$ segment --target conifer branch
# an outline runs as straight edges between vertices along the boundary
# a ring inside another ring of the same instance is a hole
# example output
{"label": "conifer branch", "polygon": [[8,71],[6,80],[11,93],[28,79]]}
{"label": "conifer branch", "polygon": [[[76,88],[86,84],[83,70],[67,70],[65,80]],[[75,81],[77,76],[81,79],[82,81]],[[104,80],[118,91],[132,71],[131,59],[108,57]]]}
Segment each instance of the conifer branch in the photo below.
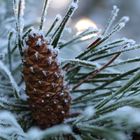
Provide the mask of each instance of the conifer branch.
{"label": "conifer branch", "polygon": [[112,62],[116,60],[121,53],[116,54],[115,57],[114,55],[110,61],[109,61],[99,69],[96,70],[90,73],[83,79],[79,81],[80,82],[76,84],[73,88],[73,90],[74,90],[80,86],[82,84],[89,79],[93,78],[100,72],[109,66]]}

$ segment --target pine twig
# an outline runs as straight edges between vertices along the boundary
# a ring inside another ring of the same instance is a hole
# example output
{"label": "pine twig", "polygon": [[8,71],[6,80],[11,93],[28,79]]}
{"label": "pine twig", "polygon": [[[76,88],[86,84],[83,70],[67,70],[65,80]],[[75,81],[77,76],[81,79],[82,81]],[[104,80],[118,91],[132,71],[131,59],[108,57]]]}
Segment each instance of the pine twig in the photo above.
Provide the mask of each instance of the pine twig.
{"label": "pine twig", "polygon": [[12,62],[11,49],[11,39],[13,35],[13,32],[11,32],[9,33],[8,42],[8,56],[9,68],[11,72],[12,70]]}
{"label": "pine twig", "polygon": [[65,27],[68,21],[73,14],[76,9],[77,9],[77,5],[79,1],[80,0],[73,0],[72,4],[69,9],[65,16],[60,24],[59,28],[56,30],[52,38],[53,38],[52,41],[52,43],[50,44],[52,44],[54,48],[56,48],[60,38]]}
{"label": "pine twig", "polygon": [[42,12],[41,21],[39,29],[42,30],[44,23],[46,12],[47,7],[48,3],[49,0],[45,0],[44,3],[43,11]]}
{"label": "pine twig", "polygon": [[52,31],[55,27],[60,20],[61,22],[61,16],[59,15],[57,15],[56,18],[55,18],[53,23],[47,32],[45,36],[48,36]]}
{"label": "pine twig", "polygon": [[18,5],[16,1],[17,0],[13,0],[14,9],[15,13],[16,23],[17,39],[16,46],[18,46],[20,53],[21,56],[23,56],[22,43],[21,37],[21,33],[23,29],[22,25],[20,24],[22,24],[21,21],[23,16],[24,10],[24,4],[23,6],[24,0],[20,0],[18,3]]}
{"label": "pine twig", "polygon": [[93,78],[100,72],[106,68],[114,61],[119,57],[121,53],[119,53],[117,54],[110,59],[112,60],[109,61],[99,69],[96,70],[87,75],[84,79],[80,80],[79,83],[78,83],[74,86],[72,90],[74,90],[80,86],[82,84],[89,79]]}

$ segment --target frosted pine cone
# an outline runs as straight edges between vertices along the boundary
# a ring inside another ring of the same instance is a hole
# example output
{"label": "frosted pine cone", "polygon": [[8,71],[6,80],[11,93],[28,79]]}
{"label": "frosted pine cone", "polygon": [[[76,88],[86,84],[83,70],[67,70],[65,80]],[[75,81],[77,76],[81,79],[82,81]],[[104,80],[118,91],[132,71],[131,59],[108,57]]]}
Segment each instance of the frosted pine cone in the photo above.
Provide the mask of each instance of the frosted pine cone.
{"label": "frosted pine cone", "polygon": [[27,95],[29,96],[29,104],[31,108],[33,118],[36,122],[41,128],[46,128],[51,126],[57,124],[61,123],[68,114],[70,106],[70,100],[69,92],[65,85],[64,84],[64,76],[62,75],[62,71],[57,60],[57,53],[54,49],[49,47],[45,38],[42,34],[32,31],[28,36],[25,41],[25,43],[26,47],[24,51],[24,58],[23,71],[26,88]]}

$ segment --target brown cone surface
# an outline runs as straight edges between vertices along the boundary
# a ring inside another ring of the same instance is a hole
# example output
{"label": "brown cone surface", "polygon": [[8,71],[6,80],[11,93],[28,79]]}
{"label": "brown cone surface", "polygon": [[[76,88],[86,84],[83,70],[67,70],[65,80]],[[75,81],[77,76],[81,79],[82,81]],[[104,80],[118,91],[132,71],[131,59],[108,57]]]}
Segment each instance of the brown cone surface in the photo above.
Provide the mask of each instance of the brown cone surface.
{"label": "brown cone surface", "polygon": [[26,90],[27,94],[29,97],[28,101],[31,108],[33,118],[36,122],[41,128],[46,128],[51,126],[57,124],[61,123],[66,117],[68,114],[70,106],[70,98],[68,90],[64,84],[64,79],[61,68],[60,67],[58,62],[57,61],[57,53],[54,49],[50,48],[47,44],[47,42],[44,37],[40,34],[36,32],[31,32],[25,40],[25,44],[26,46],[24,52],[24,59],[23,70],[24,78],[26,86]]}

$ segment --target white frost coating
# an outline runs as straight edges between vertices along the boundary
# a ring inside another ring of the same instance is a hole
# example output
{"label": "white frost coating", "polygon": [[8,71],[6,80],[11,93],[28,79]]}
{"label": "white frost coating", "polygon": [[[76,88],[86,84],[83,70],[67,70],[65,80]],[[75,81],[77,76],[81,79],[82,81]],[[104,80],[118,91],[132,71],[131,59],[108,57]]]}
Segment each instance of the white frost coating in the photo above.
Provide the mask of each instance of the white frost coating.
{"label": "white frost coating", "polygon": [[21,16],[25,15],[24,14],[25,4],[25,0],[21,0],[21,8],[20,13],[21,11]]}
{"label": "white frost coating", "polygon": [[104,32],[104,35],[108,34],[108,33],[110,29],[118,14],[119,10],[117,6],[115,4],[113,7],[112,13],[107,26]]}
{"label": "white frost coating", "polygon": [[70,7],[76,8],[75,9],[75,11],[78,7],[78,2],[80,1],[77,0],[72,2]]}
{"label": "white frost coating", "polygon": [[67,27],[65,29],[66,32],[71,33],[72,33],[72,29]]}
{"label": "white frost coating", "polygon": [[118,24],[119,27],[117,28],[123,29],[121,28],[125,27],[126,23],[129,21],[129,17],[125,16],[123,17],[122,17]]}
{"label": "white frost coating", "polygon": [[132,45],[136,44],[136,41],[132,39],[129,39],[128,42]]}
{"label": "white frost coating", "polygon": [[59,48],[54,48],[54,52],[58,54],[59,54],[60,51]]}
{"label": "white frost coating", "polygon": [[63,111],[60,112],[63,114],[65,114],[65,112]]}
{"label": "white frost coating", "polygon": [[4,71],[7,75],[10,80],[11,83],[13,88],[15,89],[16,93],[15,97],[16,96],[19,98],[20,97],[19,92],[19,88],[15,80],[11,74],[11,73],[8,69],[3,63],[4,62],[0,61],[0,69]]}
{"label": "white frost coating", "polygon": [[39,56],[39,52],[35,52],[35,56],[38,61]]}
{"label": "white frost coating", "polygon": [[42,30],[39,30],[32,28],[32,31],[28,34],[31,35],[33,37],[34,37],[36,33],[37,36],[43,36],[45,39],[45,36]]}
{"label": "white frost coating", "polygon": [[46,71],[42,71],[42,73],[45,75],[43,76],[47,76],[47,72]]}
{"label": "white frost coating", "polygon": [[83,115],[87,118],[85,119],[89,119],[94,116],[95,112],[95,109],[91,106],[88,107],[84,110]]}
{"label": "white frost coating", "polygon": [[135,108],[128,106],[124,106],[126,107],[122,107],[113,112],[107,114],[102,117],[99,118],[98,121],[101,120],[107,120],[105,119],[109,120],[108,119],[113,121],[115,126],[116,124],[119,127],[124,127],[120,124],[123,124],[125,121],[125,125],[127,126],[125,126],[127,130],[131,130],[135,128],[139,128],[140,126],[140,109]]}
{"label": "white frost coating", "polygon": [[48,64],[51,64],[52,62],[52,57],[50,57],[52,56],[48,57]]}
{"label": "white frost coating", "polygon": [[25,5],[25,0],[15,0],[14,7],[13,7],[15,15],[17,22],[17,30],[19,33],[20,35],[22,33],[24,26],[24,18],[23,20]]}
{"label": "white frost coating", "polygon": [[58,21],[63,19],[62,18],[62,17],[59,13],[58,15],[57,13],[56,18]]}
{"label": "white frost coating", "polygon": [[30,69],[32,73],[34,73],[34,69],[31,65]]}
{"label": "white frost coating", "polygon": [[23,42],[23,46],[24,48],[23,49],[25,50],[29,48],[29,47],[26,42],[28,40],[27,36]]}
{"label": "white frost coating", "polygon": [[65,95],[64,94],[63,91],[60,95],[61,96]]}
{"label": "white frost coating", "polygon": [[41,46],[43,43],[41,39],[42,38],[38,38],[37,43],[36,41],[36,45]]}
{"label": "white frost coating", "polygon": [[88,66],[95,67],[95,66],[99,68],[100,67],[99,63],[93,62],[95,63],[88,61],[77,59],[65,59],[61,58],[61,63],[67,63],[68,62],[72,64],[75,64],[80,65],[78,64]]}
{"label": "white frost coating", "polygon": [[127,43],[129,43],[133,45],[136,44],[136,41],[132,39],[130,39],[123,37],[122,40],[123,40]]}
{"label": "white frost coating", "polygon": [[125,27],[125,25],[126,25],[123,21],[122,23],[118,23],[120,24],[118,25],[120,29],[121,28]]}
{"label": "white frost coating", "polygon": [[127,16],[123,16],[125,17],[121,17],[123,18],[119,21],[121,22],[125,22],[125,23],[129,21],[131,19]]}
{"label": "white frost coating", "polygon": [[42,81],[38,81],[39,84],[42,84]]}
{"label": "white frost coating", "polygon": [[114,21],[118,14],[119,10],[117,6],[115,5],[113,6],[112,15],[112,21]]}
{"label": "white frost coating", "polygon": [[126,23],[129,21],[129,17],[125,16],[121,18],[119,22],[115,25],[112,31],[109,35],[109,36],[116,32],[120,30],[124,27],[125,27]]}
{"label": "white frost coating", "polygon": [[[18,16],[18,9],[20,10],[20,15],[23,16],[24,14],[25,4],[25,0],[15,0],[15,3],[13,5],[15,6],[13,7],[16,17]],[[19,9],[19,5],[20,5],[20,9]]]}
{"label": "white frost coating", "polygon": [[47,48],[52,51],[54,51],[54,49],[52,45],[47,45]]}
{"label": "white frost coating", "polygon": [[34,128],[30,129],[27,133],[27,138],[31,140],[37,140],[45,138],[59,134],[68,134],[72,133],[72,131],[70,127],[71,126],[65,125],[57,125],[59,126],[55,126],[47,129],[43,131],[39,130],[40,129]]}
{"label": "white frost coating", "polygon": [[7,124],[10,124],[20,129],[21,130],[22,130],[20,126],[17,122],[15,118],[11,113],[6,111],[2,111],[1,113],[0,111],[0,121],[7,122]]}
{"label": "white frost coating", "polygon": [[118,13],[119,9],[115,4],[113,7],[113,11],[111,12],[113,12],[117,11]]}

